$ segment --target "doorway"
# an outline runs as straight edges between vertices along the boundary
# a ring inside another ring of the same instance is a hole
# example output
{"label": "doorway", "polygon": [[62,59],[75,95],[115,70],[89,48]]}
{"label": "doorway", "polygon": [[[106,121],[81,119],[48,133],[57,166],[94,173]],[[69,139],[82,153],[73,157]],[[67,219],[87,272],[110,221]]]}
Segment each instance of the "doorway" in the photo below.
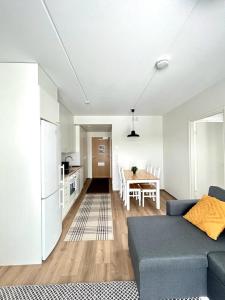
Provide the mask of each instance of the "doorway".
{"label": "doorway", "polygon": [[110,156],[111,150],[110,144],[111,145],[109,137],[92,137],[92,178],[109,178],[110,176],[110,160],[111,154]]}
{"label": "doorway", "polygon": [[191,140],[190,138],[191,146],[191,155],[190,159],[191,165],[191,175],[190,182],[191,196],[195,198],[201,198],[203,194],[207,194],[208,192],[209,186],[214,185],[224,187],[224,113],[220,113],[206,118],[191,122]]}

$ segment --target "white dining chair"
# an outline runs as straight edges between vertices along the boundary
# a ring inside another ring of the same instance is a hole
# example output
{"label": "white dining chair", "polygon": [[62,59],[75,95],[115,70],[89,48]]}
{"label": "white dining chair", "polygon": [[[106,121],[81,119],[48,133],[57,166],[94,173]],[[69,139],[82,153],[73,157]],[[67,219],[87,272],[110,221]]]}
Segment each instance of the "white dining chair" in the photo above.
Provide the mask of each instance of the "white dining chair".
{"label": "white dining chair", "polygon": [[[133,198],[138,201],[140,207],[141,205],[141,189],[139,185],[140,184],[133,184],[133,183],[129,185],[129,198]],[[126,196],[125,192],[126,186],[126,181],[124,175],[123,169],[121,169],[121,172],[123,180],[123,188],[124,186],[123,195],[123,200],[125,203],[126,206]]]}
{"label": "white dining chair", "polygon": [[150,164],[147,164],[145,169],[147,170],[145,171],[149,173],[150,171]]}
{"label": "white dining chair", "polygon": [[[156,185],[153,183],[151,184],[139,184],[141,189],[142,206],[144,207],[146,197],[147,198],[149,198],[153,200],[154,201],[156,201],[156,197],[157,193]],[[157,178],[160,178],[160,168],[153,168],[152,173],[150,172],[152,174]]]}
{"label": "white dining chair", "polygon": [[155,167],[157,168],[154,168],[153,175],[158,178],[160,178],[161,169],[159,167]]}
{"label": "white dining chair", "polygon": [[153,174],[153,169],[155,168],[151,165],[149,165],[149,171],[147,171],[151,174]]}
{"label": "white dining chair", "polygon": [[122,172],[122,167],[120,166],[118,167],[119,177],[119,190],[120,198],[123,199],[124,188],[124,184]]}
{"label": "white dining chair", "polygon": [[139,184],[132,183],[134,184],[130,184],[129,189],[129,195],[130,199],[131,197],[137,200],[140,207],[141,205],[141,189]]}

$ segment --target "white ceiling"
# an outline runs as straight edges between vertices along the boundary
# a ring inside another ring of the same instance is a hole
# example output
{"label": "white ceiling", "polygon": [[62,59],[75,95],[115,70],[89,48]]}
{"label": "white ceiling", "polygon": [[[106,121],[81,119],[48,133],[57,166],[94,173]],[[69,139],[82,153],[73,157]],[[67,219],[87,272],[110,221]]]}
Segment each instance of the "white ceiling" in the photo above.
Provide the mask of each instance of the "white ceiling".
{"label": "white ceiling", "polygon": [[[225,77],[225,7],[224,0],[115,0],[69,0],[65,1],[57,0],[0,0],[0,61],[27,62],[38,62],[58,86],[61,100],[75,115],[128,115],[131,107],[136,107],[136,115],[162,115],[219,81]],[[154,72],[154,66],[156,59],[164,55],[169,55],[171,59],[169,68],[159,72]],[[91,104],[84,104],[88,100]]]}

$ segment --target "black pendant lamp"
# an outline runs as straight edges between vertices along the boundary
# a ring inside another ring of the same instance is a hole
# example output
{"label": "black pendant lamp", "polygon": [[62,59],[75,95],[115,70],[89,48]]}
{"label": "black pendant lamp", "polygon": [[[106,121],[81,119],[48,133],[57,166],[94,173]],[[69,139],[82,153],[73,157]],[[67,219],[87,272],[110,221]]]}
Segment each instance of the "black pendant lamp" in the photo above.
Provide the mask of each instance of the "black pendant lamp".
{"label": "black pendant lamp", "polygon": [[134,129],[134,115],[135,109],[131,109],[132,117],[132,129],[130,134],[126,136],[129,137],[139,137],[139,134],[136,133]]}

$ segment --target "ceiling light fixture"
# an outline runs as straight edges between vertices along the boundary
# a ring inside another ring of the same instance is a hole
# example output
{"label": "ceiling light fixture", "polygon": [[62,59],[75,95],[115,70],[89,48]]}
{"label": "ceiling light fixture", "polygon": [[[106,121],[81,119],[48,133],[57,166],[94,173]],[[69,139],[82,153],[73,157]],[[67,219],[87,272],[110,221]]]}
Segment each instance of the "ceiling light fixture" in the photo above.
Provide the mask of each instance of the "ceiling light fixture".
{"label": "ceiling light fixture", "polygon": [[130,134],[126,136],[129,137],[139,137],[139,134],[136,133],[134,129],[134,115],[135,109],[131,109],[132,117],[132,129]]}

